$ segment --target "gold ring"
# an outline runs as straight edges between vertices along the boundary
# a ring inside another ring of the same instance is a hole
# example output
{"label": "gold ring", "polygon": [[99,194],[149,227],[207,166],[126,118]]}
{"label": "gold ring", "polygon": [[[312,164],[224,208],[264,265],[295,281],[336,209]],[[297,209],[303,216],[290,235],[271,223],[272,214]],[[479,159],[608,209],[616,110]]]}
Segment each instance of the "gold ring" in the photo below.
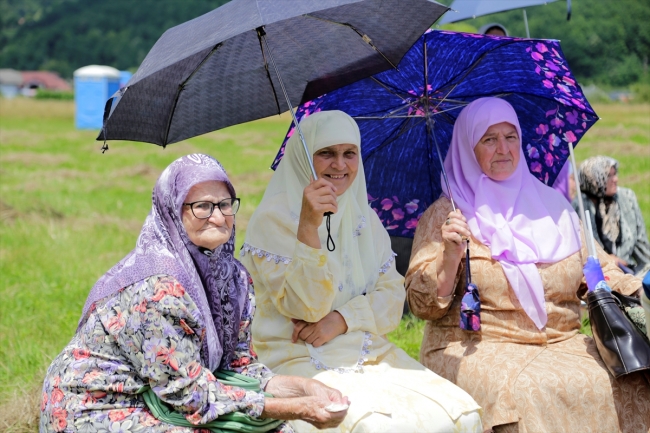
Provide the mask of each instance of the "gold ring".
{"label": "gold ring", "polygon": [[445,223],[446,225],[450,225],[451,223],[450,219],[448,219],[450,218],[446,219]]}

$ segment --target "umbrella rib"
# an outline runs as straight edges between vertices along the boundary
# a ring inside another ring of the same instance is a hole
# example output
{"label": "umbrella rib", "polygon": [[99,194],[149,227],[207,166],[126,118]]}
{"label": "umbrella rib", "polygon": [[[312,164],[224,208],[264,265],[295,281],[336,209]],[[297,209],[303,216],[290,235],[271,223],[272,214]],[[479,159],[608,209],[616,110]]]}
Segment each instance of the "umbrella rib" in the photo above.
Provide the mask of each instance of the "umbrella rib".
{"label": "umbrella rib", "polygon": [[260,49],[263,57],[264,65],[266,71],[267,77],[271,86],[273,95],[275,99],[278,115],[282,114],[276,90],[273,83],[268,65],[265,51],[263,45],[262,36],[259,30],[256,30],[257,35],[260,46]]}
{"label": "umbrella rib", "polygon": [[176,93],[174,100],[173,106],[170,113],[164,138],[162,145],[164,149],[168,143],[167,143],[172,122],[180,94],[183,89],[188,82],[198,71],[216,51],[216,50],[222,46],[222,43],[217,43],[211,50],[202,60],[197,66],[183,82],[179,84]]}
{"label": "umbrella rib", "polygon": [[315,16],[308,14],[303,15],[303,16],[342,26],[350,28],[352,30],[360,36],[362,40],[381,56],[386,62],[390,64],[392,68],[398,70],[397,66],[389,59],[384,54],[383,52],[376,47],[370,38],[366,34],[362,32],[352,25],[348,23],[343,23]]}

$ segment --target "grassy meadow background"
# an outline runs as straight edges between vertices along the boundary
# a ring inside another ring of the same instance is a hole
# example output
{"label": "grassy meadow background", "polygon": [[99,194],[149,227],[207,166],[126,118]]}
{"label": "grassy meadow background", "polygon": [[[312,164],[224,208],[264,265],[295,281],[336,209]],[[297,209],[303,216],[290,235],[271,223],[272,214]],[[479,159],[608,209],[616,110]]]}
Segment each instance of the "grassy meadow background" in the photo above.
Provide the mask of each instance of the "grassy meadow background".
{"label": "grassy meadow background", "polygon": [[[20,99],[0,100],[0,431],[36,431],[41,381],[48,365],[72,337],[86,296],[97,278],[131,250],[151,204],[151,190],[160,172],[177,157],[194,152],[210,153],[224,164],[242,201],[242,207],[237,217],[237,248],[242,244],[248,220],[260,200],[272,173],[269,167],[290,122],[287,115],[235,126],[162,148],[146,143],[111,142],[105,155],[100,152],[101,143],[95,141],[96,131],[79,131],[74,128],[74,106],[72,101],[40,101]],[[650,105],[606,104],[593,107],[602,118],[586,135],[576,149],[578,161],[597,154],[607,154],[620,160],[619,184],[634,189],[639,199],[646,223],[650,229]],[[423,323],[413,318],[405,318],[400,327],[388,337],[417,359]]]}

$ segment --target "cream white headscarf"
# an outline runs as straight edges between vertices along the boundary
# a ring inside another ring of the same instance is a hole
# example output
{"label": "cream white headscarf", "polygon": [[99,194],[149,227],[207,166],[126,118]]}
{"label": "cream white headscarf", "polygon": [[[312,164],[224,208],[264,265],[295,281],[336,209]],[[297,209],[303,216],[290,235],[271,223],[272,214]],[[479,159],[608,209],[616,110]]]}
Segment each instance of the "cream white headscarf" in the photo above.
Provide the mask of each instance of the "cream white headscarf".
{"label": "cream white headscarf", "polygon": [[[328,252],[328,265],[333,275],[343,287],[338,288],[348,296],[338,296],[333,309],[337,308],[353,297],[373,291],[382,268],[392,260],[389,238],[378,217],[368,204],[366,185],[363,164],[359,156],[358,174],[348,190],[337,198],[338,210],[331,218],[331,234],[336,246],[334,252]],[[295,248],[304,187],[309,184],[311,173],[297,130],[287,142],[284,156],[272,178],[260,204],[249,222],[243,251],[252,251],[285,264],[290,263]],[[360,148],[360,132],[355,120],[342,111],[321,111],[304,118],[300,124],[309,150],[312,155],[322,148],[343,143],[354,144]],[[324,219],[319,229],[321,244],[325,250],[327,234]]]}

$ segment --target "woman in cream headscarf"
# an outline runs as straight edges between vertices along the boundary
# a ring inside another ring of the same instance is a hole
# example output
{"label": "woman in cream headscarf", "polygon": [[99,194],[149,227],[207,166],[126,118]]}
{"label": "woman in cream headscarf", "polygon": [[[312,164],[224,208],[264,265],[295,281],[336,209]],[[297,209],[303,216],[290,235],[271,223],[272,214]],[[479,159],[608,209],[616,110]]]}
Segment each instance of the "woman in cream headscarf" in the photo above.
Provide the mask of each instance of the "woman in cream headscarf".
{"label": "woman in cream headscarf", "polygon": [[[425,368],[388,341],[384,335],[398,327],[405,295],[402,278],[396,271],[388,234],[368,204],[363,166],[360,156],[360,133],[355,121],[342,111],[327,111],[313,114],[302,121],[301,125],[319,180],[310,182],[310,169],[297,133],[288,141],[285,155],[248,227],[241,258],[254,280],[258,307],[253,330],[254,346],[261,360],[275,372],[315,378],[341,391],[352,402],[346,418],[340,426],[342,431],[481,431],[478,405],[463,391]],[[333,251],[325,250],[328,234],[323,214],[332,211],[330,231],[335,247]],[[296,431],[304,432],[313,429],[307,423],[295,422]]]}

